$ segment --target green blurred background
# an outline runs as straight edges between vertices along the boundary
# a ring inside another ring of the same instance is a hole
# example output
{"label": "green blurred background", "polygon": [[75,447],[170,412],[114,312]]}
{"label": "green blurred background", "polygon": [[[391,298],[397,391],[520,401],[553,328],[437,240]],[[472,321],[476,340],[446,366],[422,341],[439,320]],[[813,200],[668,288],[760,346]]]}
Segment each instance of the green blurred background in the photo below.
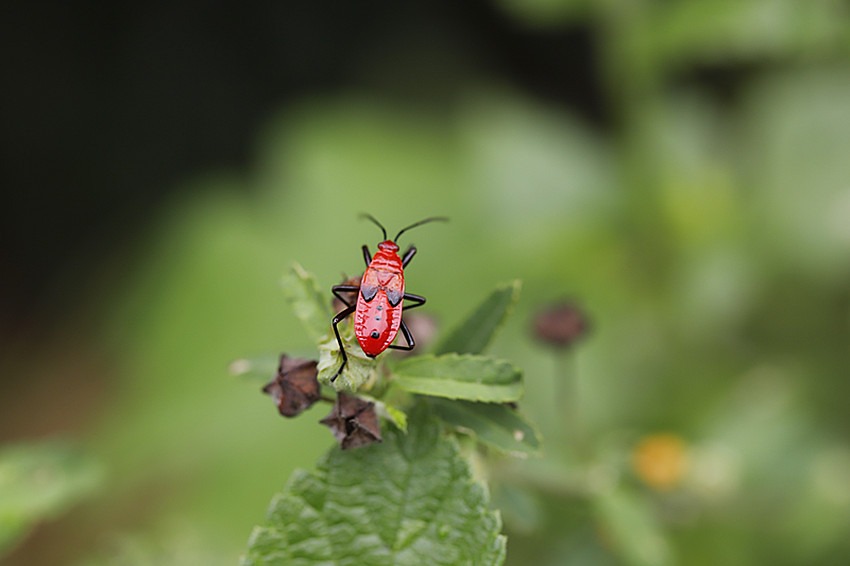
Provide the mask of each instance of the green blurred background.
{"label": "green blurred background", "polygon": [[[408,290],[428,296],[427,310],[448,327],[499,282],[523,279],[521,302],[491,352],[525,368],[527,391],[523,407],[547,438],[546,459],[493,469],[493,494],[505,518],[510,564],[836,564],[850,561],[850,3],[841,0],[496,0],[473,2],[265,2],[247,5],[79,2],[5,8],[2,29],[10,59],[3,111],[8,203],[3,208],[0,415],[0,538],[4,565],[235,564],[271,498],[295,467],[309,467],[334,441],[316,422],[327,409],[318,406],[297,420],[281,420],[258,384],[228,376],[227,364],[240,356],[281,352],[315,358],[315,349],[285,305],[277,280],[297,260],[327,288],[361,269],[360,244],[378,242],[377,229],[356,216],[369,211],[393,230],[430,215],[450,215],[451,224],[426,226],[404,237],[420,249],[407,274]],[[530,321],[542,306],[566,297],[580,305],[592,324],[589,335],[565,354],[535,342]],[[553,400],[567,378],[574,380],[569,419]],[[592,456],[575,456],[575,433]]]}

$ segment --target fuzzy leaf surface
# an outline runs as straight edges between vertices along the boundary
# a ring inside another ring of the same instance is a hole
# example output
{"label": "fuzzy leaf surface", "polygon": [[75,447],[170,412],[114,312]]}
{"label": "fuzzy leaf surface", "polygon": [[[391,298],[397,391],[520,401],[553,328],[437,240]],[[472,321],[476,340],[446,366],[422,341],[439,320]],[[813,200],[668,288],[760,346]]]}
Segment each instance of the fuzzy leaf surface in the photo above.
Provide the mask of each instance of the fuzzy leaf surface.
{"label": "fuzzy leaf surface", "polygon": [[408,392],[447,398],[498,403],[516,401],[523,395],[522,371],[509,362],[482,356],[470,355],[447,354],[440,356],[427,355],[409,358],[399,363],[394,369],[394,385]]}
{"label": "fuzzy leaf surface", "polygon": [[295,263],[280,281],[285,296],[295,314],[312,340],[318,342],[328,333],[333,315],[330,310],[328,297],[320,291],[319,287],[313,275],[305,270],[299,264]]}
{"label": "fuzzy leaf surface", "polygon": [[353,333],[353,325],[343,324],[339,326],[348,361],[343,371],[334,382],[330,381],[337,371],[342,363],[342,359],[336,338],[332,333],[318,344],[319,353],[318,370],[318,379],[320,383],[334,388],[338,391],[344,391],[355,392],[362,389],[369,390],[374,379],[374,374],[378,365],[378,358],[369,358],[362,350]]}
{"label": "fuzzy leaf surface", "polygon": [[442,435],[437,420],[420,412],[412,415],[407,435],[390,426],[383,443],[348,451],[333,448],[318,465],[315,472],[296,471],[283,491],[272,500],[266,525],[254,528],[242,566],[313,565],[356,566],[366,564],[379,566],[450,565],[500,565],[505,559],[505,538],[500,533],[501,523],[498,514],[488,509],[488,497],[484,488],[473,480],[468,462],[460,456],[456,440]]}
{"label": "fuzzy leaf surface", "polygon": [[521,286],[519,279],[510,283],[499,286],[461,323],[444,338],[434,350],[437,355],[450,353],[467,354],[480,354],[487,347],[503,324],[518,299]]}

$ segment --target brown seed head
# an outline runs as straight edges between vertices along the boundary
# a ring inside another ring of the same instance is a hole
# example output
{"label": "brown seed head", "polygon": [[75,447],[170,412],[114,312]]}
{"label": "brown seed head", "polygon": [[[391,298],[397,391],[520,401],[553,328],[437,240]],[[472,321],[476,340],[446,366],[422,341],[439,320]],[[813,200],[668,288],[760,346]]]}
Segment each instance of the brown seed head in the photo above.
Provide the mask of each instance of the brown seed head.
{"label": "brown seed head", "polygon": [[264,387],[263,391],[271,396],[278,407],[280,414],[286,417],[295,417],[321,398],[320,387],[317,378],[317,361],[290,358],[285,353],[281,357],[278,371],[274,379]]}
{"label": "brown seed head", "polygon": [[559,348],[567,348],[587,332],[588,324],[586,317],[574,303],[566,302],[560,302],[542,309],[534,319],[534,330],[537,338],[544,342]]}
{"label": "brown seed head", "polygon": [[378,442],[382,442],[379,423],[374,404],[357,397],[347,395],[340,392],[330,414],[319,422],[329,427],[343,450],[364,446]]}

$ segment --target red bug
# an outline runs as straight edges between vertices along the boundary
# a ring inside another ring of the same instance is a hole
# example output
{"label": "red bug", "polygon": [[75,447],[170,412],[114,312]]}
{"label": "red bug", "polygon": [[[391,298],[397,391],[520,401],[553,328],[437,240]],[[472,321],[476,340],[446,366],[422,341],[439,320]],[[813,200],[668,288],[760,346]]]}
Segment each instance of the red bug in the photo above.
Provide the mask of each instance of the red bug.
{"label": "red bug", "polygon": [[[384,240],[379,244],[375,255],[371,256],[367,245],[362,246],[363,256],[367,266],[359,285],[337,285],[332,288],[332,293],[348,307],[333,317],[333,327],[342,357],[342,364],[331,379],[332,382],[341,374],[348,360],[337,326],[342,320],[355,313],[355,334],[364,353],[372,358],[389,348],[412,351],[416,343],[402,318],[402,308],[411,309],[422,305],[427,301],[424,297],[404,292],[404,270],[418,250],[412,244],[400,258],[396,241],[407,230],[432,221],[447,221],[445,217],[430,217],[403,228],[393,240],[388,240],[386,230],[373,216],[365,214],[361,216],[373,221],[382,231]],[[391,344],[400,329],[408,346]],[[357,292],[357,301],[353,305],[342,293]],[[403,308],[403,300],[407,300],[412,303]]]}

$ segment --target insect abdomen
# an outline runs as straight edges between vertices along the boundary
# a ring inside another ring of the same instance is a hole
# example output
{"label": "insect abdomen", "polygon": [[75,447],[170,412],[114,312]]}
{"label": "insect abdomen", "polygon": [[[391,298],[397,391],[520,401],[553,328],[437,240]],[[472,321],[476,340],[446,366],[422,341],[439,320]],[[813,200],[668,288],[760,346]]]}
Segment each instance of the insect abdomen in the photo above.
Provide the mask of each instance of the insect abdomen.
{"label": "insect abdomen", "polygon": [[359,295],[355,318],[355,333],[362,349],[368,356],[375,356],[384,351],[395,338],[399,328],[402,316],[402,310],[400,305],[396,307],[390,306],[385,290],[379,290],[372,301],[366,302]]}

